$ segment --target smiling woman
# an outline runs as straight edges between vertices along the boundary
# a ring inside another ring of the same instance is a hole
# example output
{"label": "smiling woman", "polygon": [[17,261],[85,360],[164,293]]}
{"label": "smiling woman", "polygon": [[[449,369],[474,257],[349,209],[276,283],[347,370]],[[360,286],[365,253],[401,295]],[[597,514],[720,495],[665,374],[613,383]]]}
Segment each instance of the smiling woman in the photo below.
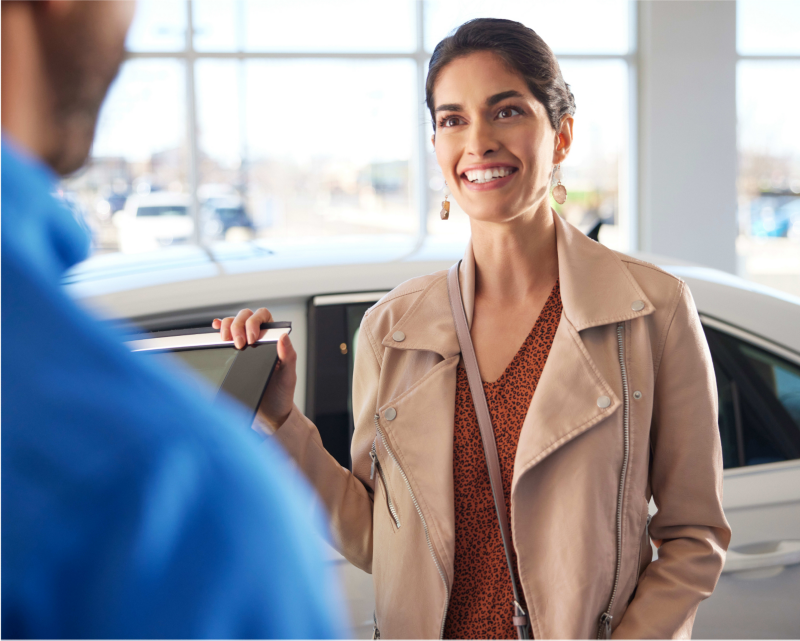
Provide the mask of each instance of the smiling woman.
{"label": "smiling woman", "polygon": [[[568,157],[573,143],[574,100],[553,53],[533,30],[509,20],[477,19],[465,23],[433,50],[426,87],[437,161],[458,205],[469,218],[471,237],[462,260],[448,271],[409,280],[368,309],[361,324],[353,376],[352,474],[321,448],[318,430],[292,403],[295,355],[288,340],[278,346],[285,384],[265,393],[262,416],[317,489],[331,516],[335,544],[350,562],[374,574],[376,603],[375,626],[381,637],[519,638],[658,637],[690,636],[697,605],[715,589],[731,534],[720,504],[722,464],[713,369],[693,300],[684,282],[648,264],[614,252],[588,238],[549,208],[549,192],[555,167]],[[239,347],[271,313],[265,309],[214,322]],[[658,561],[651,562],[650,537],[661,546]],[[652,497],[659,508],[651,523],[646,508]]]}

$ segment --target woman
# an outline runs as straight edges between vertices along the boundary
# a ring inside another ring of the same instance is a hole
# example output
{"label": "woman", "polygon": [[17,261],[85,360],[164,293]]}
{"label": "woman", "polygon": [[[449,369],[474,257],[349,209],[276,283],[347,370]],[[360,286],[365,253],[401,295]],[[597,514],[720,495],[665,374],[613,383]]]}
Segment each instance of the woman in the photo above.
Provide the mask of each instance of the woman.
{"label": "woman", "polygon": [[[513,536],[512,565],[532,636],[551,637],[689,637],[698,603],[712,593],[722,567],[730,532],[721,507],[722,464],[716,417],[716,391],[710,357],[690,293],[682,281],[648,264],[613,252],[582,235],[552,212],[548,199],[554,168],[566,159],[572,142],[574,101],[550,48],[532,31],[513,21],[482,19],[466,23],[437,46],[429,66],[427,100],[434,122],[433,142],[438,161],[454,197],[470,219],[472,236],[459,269],[460,287],[499,452],[506,512]],[[371,308],[362,320],[353,385],[353,473],[342,468],[323,450],[317,430],[292,403],[295,356],[288,339],[280,344],[281,369],[266,395],[260,413],[317,489],[330,514],[335,545],[349,561],[375,576],[376,626],[383,637],[515,638],[513,593],[475,413],[448,300],[446,272],[406,281]],[[272,318],[264,309],[213,323],[240,347],[254,340],[260,323]],[[657,561],[651,562],[650,536],[661,545]],[[650,523],[647,506],[652,495],[659,510]]]}

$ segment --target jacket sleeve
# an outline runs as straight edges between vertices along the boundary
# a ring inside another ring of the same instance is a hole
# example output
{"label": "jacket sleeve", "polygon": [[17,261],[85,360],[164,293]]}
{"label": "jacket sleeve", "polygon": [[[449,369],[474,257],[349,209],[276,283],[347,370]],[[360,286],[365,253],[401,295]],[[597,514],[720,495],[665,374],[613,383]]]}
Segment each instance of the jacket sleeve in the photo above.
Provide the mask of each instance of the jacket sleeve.
{"label": "jacket sleeve", "polygon": [[656,560],[650,564],[640,577],[634,598],[613,634],[614,638],[690,638],[698,604],[713,592],[723,567],[731,532],[722,508],[723,470],[721,447],[717,419],[717,394],[712,361],[703,330],[689,289],[682,283],[682,291],[665,336],[660,363],[656,362],[655,392],[651,432],[651,461],[650,482],[657,511],[649,527],[651,538],[663,541]]}
{"label": "jacket sleeve", "polygon": [[371,572],[373,533],[373,488],[369,476],[370,467],[369,450],[375,430],[372,422],[380,372],[377,359],[363,321],[356,348],[353,387],[353,410],[355,425],[352,448],[353,473],[344,468],[324,449],[320,435],[314,424],[295,406],[286,421],[274,435],[303,472],[317,492],[329,515],[334,547],[352,564],[367,572]]}

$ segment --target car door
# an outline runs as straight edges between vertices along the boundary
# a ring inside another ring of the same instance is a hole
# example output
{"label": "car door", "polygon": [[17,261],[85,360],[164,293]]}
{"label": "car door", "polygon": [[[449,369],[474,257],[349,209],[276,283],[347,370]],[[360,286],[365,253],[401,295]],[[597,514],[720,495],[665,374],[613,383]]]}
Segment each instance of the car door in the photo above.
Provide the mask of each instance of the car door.
{"label": "car door", "polygon": [[751,334],[712,318],[702,317],[714,364],[719,396],[719,422],[725,471],[723,505],[732,529],[732,537],[722,575],[715,591],[699,608],[693,632],[694,638],[797,638],[800,634],[800,356]]}

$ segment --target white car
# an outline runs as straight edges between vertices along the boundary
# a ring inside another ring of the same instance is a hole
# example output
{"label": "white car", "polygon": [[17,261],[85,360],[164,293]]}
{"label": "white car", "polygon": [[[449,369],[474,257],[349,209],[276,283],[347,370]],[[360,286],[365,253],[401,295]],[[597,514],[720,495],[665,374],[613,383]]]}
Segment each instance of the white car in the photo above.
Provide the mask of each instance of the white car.
{"label": "white car", "polygon": [[186,194],[170,192],[154,192],[130,196],[126,201],[124,209],[114,214],[112,221],[118,232],[119,245],[121,253],[136,253],[152,251],[171,245],[185,243],[191,239],[194,231],[194,222],[190,214],[190,197]]}
{"label": "white car", "polygon": [[[447,268],[462,256],[463,244],[430,238],[420,247],[405,239],[363,238],[329,240],[323,245],[304,243],[218,245],[206,251],[193,247],[174,248],[146,256],[100,256],[77,267],[66,280],[73,295],[112,319],[131,321],[149,331],[208,326],[213,318],[232,314],[244,307],[269,307],[277,320],[293,322],[292,341],[298,353],[298,382],[295,401],[316,422],[328,451],[344,466],[349,466],[349,441],[353,426],[349,403],[355,335],[364,311],[384,293],[411,277]],[[688,282],[700,313],[714,360],[719,392],[721,436],[725,463],[724,508],[734,532],[723,573],[715,593],[700,606],[694,629],[694,638],[795,638],[800,636],[800,353],[800,300],[715,270],[652,257],[650,259]],[[341,566],[356,635],[368,638],[372,631],[373,592],[371,578],[332,552],[332,559]]]}

